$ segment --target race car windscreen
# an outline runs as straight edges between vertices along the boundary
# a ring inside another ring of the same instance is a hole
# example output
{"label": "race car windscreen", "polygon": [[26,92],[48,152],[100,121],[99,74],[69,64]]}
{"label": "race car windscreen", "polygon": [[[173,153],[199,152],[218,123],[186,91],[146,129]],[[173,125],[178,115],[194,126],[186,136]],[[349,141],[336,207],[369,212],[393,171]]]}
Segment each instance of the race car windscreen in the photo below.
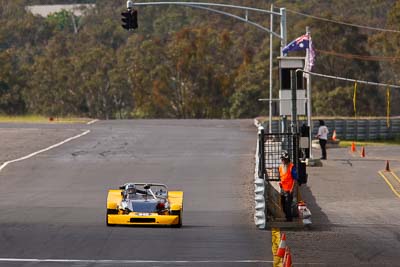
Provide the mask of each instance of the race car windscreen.
{"label": "race car windscreen", "polygon": [[[149,190],[151,190],[154,194],[157,197],[164,198],[168,197],[168,194],[166,186],[162,185],[151,185]],[[136,185],[138,192],[146,191],[146,189],[144,189],[145,185]]]}

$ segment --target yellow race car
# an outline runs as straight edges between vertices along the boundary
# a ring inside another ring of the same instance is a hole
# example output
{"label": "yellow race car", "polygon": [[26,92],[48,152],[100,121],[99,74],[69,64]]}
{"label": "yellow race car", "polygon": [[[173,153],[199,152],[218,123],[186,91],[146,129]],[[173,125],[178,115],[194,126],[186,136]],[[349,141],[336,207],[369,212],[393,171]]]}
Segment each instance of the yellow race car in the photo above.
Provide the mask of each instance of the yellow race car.
{"label": "yellow race car", "polygon": [[182,227],[183,205],[183,191],[168,191],[167,186],[163,184],[133,183],[127,183],[116,189],[112,189],[108,191],[106,222],[107,226],[120,225],[168,225],[176,227]]}

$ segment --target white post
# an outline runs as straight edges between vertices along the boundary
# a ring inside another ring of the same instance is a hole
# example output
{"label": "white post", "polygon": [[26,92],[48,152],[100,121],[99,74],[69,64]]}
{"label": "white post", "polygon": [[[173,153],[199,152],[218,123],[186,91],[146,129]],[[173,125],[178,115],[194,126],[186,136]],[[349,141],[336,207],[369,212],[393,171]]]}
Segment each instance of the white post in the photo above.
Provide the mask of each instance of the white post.
{"label": "white post", "polygon": [[78,29],[76,21],[74,17],[74,15],[72,11],[71,14],[71,18],[74,29],[74,34],[77,34],[78,33]]}

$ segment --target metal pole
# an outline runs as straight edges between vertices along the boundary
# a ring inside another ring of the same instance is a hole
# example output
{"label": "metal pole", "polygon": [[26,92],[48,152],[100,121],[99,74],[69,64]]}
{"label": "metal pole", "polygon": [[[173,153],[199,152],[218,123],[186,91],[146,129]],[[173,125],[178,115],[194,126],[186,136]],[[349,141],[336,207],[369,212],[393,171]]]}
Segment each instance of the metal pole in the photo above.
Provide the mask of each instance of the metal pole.
{"label": "metal pole", "polygon": [[[167,2],[135,2],[134,1],[133,6],[139,6],[160,5],[172,5],[195,6],[203,6],[220,7],[238,9],[252,11],[266,13],[271,13],[269,12],[271,11],[262,9],[249,7],[245,6],[241,6],[228,4],[210,3],[204,2],[180,2],[171,1]],[[274,15],[281,15],[281,13],[275,12],[274,11]],[[127,2],[131,1],[133,0],[127,0],[129,1]]]}
{"label": "metal pole", "polygon": [[259,159],[258,174],[258,178],[263,179],[265,179],[265,156],[264,137],[264,129],[263,127],[259,127],[258,130],[258,142],[259,140],[258,147],[258,155]]}
{"label": "metal pole", "polygon": [[290,72],[291,76],[291,87],[292,105],[292,115],[291,113],[292,119],[292,134],[296,134],[297,132],[297,82],[297,74],[295,70],[291,70]]}
{"label": "metal pole", "polygon": [[309,151],[310,159],[313,159],[312,146],[313,123],[312,122],[312,109],[311,85],[311,75],[308,75],[307,80],[307,97],[308,107],[307,105],[308,111],[307,110],[308,116],[309,135]]}
{"label": "metal pole", "polygon": [[[280,53],[279,53],[282,58],[283,55],[282,50],[286,45],[287,41],[286,30],[286,9],[284,8],[280,8],[281,21],[280,22],[280,31],[281,37],[280,35],[281,42]],[[283,132],[288,132],[287,121],[286,115],[282,117],[282,122]],[[280,83],[279,87],[280,90],[282,90],[282,88],[280,88],[282,86]],[[282,73],[278,74],[281,75],[281,74]]]}
{"label": "metal pole", "polygon": [[[313,159],[312,148],[312,135],[313,131],[312,118],[312,108],[311,85],[311,75],[307,75],[307,121],[309,128],[309,155],[310,159]],[[309,28],[307,25],[306,30],[306,34],[310,34]],[[309,56],[310,49],[308,47],[307,55]],[[308,60],[308,58],[305,59]]]}
{"label": "metal pole", "polygon": [[[291,123],[292,129],[292,140],[290,140],[292,143],[292,161],[297,169],[298,169],[298,150],[297,129],[297,73],[295,70],[291,70],[291,85],[292,105],[292,115],[291,113],[292,119],[292,125]],[[297,197],[295,194],[293,198]]]}
{"label": "metal pole", "polygon": [[284,8],[280,8],[281,22],[280,29],[281,27],[281,43],[280,56],[283,56],[282,49],[286,46],[287,42],[287,35],[286,18],[286,9]]}
{"label": "metal pole", "polygon": [[[273,14],[271,13],[270,18],[270,54],[269,79],[269,124],[269,133],[272,133],[272,87],[273,89],[272,82],[272,78],[273,58],[273,34],[272,36],[273,28]],[[271,4],[271,11],[272,13],[273,11],[273,4]]]}
{"label": "metal pole", "polygon": [[[194,2],[146,2],[144,3],[136,2],[132,5],[137,6],[160,5],[180,5],[188,7],[201,9],[220,14],[228,16],[247,23],[252,25],[264,31],[269,32],[269,29],[248,19],[248,17],[243,18],[239,16],[226,12],[211,8],[209,7],[219,7],[232,8],[239,9],[247,11],[252,11],[266,13],[270,14],[271,11],[267,10],[260,9],[242,6],[231,5],[214,3]],[[272,34],[276,36],[279,40],[282,36],[277,33],[273,32]],[[282,14],[275,12],[272,14],[280,16]]]}

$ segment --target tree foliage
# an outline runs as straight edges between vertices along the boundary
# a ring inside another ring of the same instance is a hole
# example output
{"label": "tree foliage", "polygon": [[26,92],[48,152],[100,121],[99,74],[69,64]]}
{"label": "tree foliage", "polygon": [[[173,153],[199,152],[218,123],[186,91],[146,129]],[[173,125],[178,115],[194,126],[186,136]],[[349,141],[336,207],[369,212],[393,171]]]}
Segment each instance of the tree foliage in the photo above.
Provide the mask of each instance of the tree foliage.
{"label": "tree foliage", "polygon": [[[106,0],[91,1],[29,0],[0,0],[0,113],[11,114],[31,113],[54,116],[63,115],[85,116],[108,119],[122,118],[245,118],[267,114],[267,104],[257,99],[268,98],[269,78],[269,34],[237,20],[206,11],[179,6],[161,6],[139,7],[139,29],[134,32],[128,32],[121,28],[120,13],[125,8],[125,0],[110,1]],[[347,1],[290,1],[280,0],[274,2],[275,7],[286,7],[288,11],[288,41],[304,34],[306,26],[310,26],[314,43],[318,51],[315,72],[363,80],[400,84],[400,75],[396,71],[400,66],[400,34],[367,30],[302,16],[289,11],[297,11],[329,19],[394,29],[400,24],[400,4],[396,1],[358,0],[351,3]],[[313,78],[313,112],[317,115],[353,115],[352,98],[353,84],[320,78]],[[359,85],[359,115],[385,115],[385,93],[383,89]],[[51,14],[45,18],[33,15],[25,9],[25,5],[84,3],[97,3],[95,8],[86,10],[81,18],[66,10]],[[392,57],[392,61],[368,61],[334,56],[324,52]],[[229,3],[269,10],[272,1],[236,0]],[[265,26],[269,27],[269,16],[249,11],[249,18]],[[273,73],[273,97],[278,97],[278,70],[275,62]],[[274,38],[274,57],[278,56],[280,41]],[[392,90],[392,101],[400,101],[398,90]],[[393,104],[392,114],[400,114],[400,106]],[[304,56],[304,52],[296,52],[289,56]],[[244,12],[229,10],[242,17]],[[278,32],[279,26],[276,18],[274,27]]]}

